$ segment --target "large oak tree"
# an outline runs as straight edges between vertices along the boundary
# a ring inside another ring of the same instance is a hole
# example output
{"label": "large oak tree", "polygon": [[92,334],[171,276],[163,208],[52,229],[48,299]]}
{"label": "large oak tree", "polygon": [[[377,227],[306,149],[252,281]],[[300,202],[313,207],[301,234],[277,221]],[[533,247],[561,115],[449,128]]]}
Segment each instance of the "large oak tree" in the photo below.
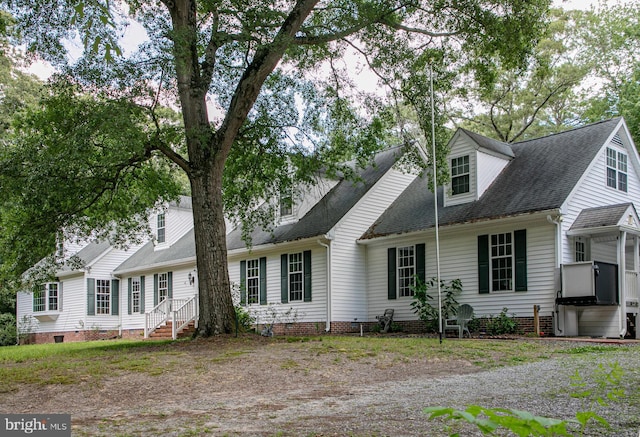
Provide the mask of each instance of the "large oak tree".
{"label": "large oak tree", "polygon": [[[34,141],[16,140],[16,145],[29,144],[34,155],[57,142],[62,152],[71,122],[53,127],[41,126],[65,118],[63,107],[83,107],[83,111],[68,110],[67,120],[81,121],[84,116],[90,122],[81,124],[88,148],[100,152],[108,164],[98,172],[100,161],[93,159],[92,174],[105,183],[91,190],[98,194],[75,208],[62,195],[39,207],[58,229],[88,230],[87,224],[106,228],[124,214],[132,217],[131,203],[141,208],[149,199],[143,196],[141,172],[148,176],[155,166],[160,172],[177,167],[186,174],[192,198],[200,298],[200,335],[230,332],[235,323],[227,269],[225,213],[255,225],[257,199],[267,199],[299,180],[310,182],[316,170],[338,171],[338,163],[355,157],[362,165],[381,144],[385,118],[376,114],[383,96],[365,100],[356,92],[358,79],[349,73],[347,56],[361,57],[363,68],[372,68],[384,78],[380,85],[401,89],[435,53],[456,53],[449,68],[471,71],[485,84],[491,83],[494,58],[508,66],[517,65],[540,35],[549,0],[200,0],[125,1],[89,0],[80,3],[63,0],[1,0],[17,20],[28,49],[58,66],[58,79],[73,83],[74,87],[62,86],[62,99],[54,96],[42,105],[51,117],[25,117],[22,122],[23,133],[34,135],[43,146],[39,150]],[[120,48],[125,24],[134,21],[146,30],[146,38],[135,53],[127,47]],[[181,114],[181,122],[159,113],[160,103],[177,108]],[[36,173],[38,168],[14,160],[16,177],[26,180],[25,167]],[[81,135],[73,135],[74,151],[83,152]],[[116,212],[100,216],[94,211],[104,211],[114,205]],[[117,146],[129,135],[133,139],[127,148]],[[170,169],[158,163],[160,156],[172,164]],[[152,190],[148,197],[161,197],[161,190]],[[52,143],[47,133],[59,134]],[[116,123],[116,129],[109,129],[110,119]],[[116,201],[122,195],[130,204]],[[36,205],[20,211],[36,211]],[[123,182],[130,190],[120,189]]]}

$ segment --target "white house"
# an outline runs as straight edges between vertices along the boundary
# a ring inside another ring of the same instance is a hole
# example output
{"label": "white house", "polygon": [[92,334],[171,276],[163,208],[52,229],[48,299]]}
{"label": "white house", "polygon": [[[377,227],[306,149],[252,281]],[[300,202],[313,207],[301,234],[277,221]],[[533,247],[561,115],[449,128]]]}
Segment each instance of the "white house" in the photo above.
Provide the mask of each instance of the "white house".
{"label": "white house", "polygon": [[[538,311],[542,331],[560,336],[637,337],[640,254],[640,159],[623,120],[618,118],[533,140],[508,145],[459,128],[449,143],[450,184],[437,190],[442,280],[460,279],[464,289],[457,301],[472,305],[476,316],[495,315],[507,308],[525,330],[533,330],[534,306]],[[247,248],[240,228],[230,228],[227,239],[230,278],[243,305],[258,318],[258,324],[275,323],[276,332],[306,333],[347,332],[372,325],[387,307],[395,310],[394,321],[410,331],[423,327],[410,307],[414,276],[436,276],[434,196],[427,188],[427,178],[401,171],[395,164],[401,150],[390,149],[376,155],[375,164],[361,172],[358,181],[322,179],[318,185],[304,188],[292,201],[283,203],[277,223],[271,230],[253,229],[251,248]],[[144,336],[171,320],[174,330],[197,314],[196,264],[190,204],[187,199],[151,219],[156,240],[126,252],[93,242],[78,253],[86,263],[84,270],[60,272],[57,283],[45,284],[44,294],[21,293],[18,299],[18,319],[34,318],[40,321],[34,329],[37,341],[52,341],[54,334],[71,339],[93,338],[97,335]]]}

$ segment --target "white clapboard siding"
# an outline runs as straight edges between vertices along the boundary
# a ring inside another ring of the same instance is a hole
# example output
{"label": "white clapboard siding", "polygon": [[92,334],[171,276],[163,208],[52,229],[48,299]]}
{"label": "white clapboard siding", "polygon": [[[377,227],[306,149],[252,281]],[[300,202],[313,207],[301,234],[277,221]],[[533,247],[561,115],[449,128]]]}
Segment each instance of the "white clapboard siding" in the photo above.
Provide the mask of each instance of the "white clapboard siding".
{"label": "white clapboard siding", "polygon": [[593,336],[613,338],[619,337],[620,331],[619,310],[618,306],[605,307],[600,307],[578,308],[578,335],[585,336]]}
{"label": "white clapboard siding", "polygon": [[339,222],[334,229],[334,236],[331,245],[331,262],[332,281],[331,292],[331,312],[333,321],[345,321],[364,320],[367,316],[367,281],[366,248],[357,244],[357,240],[390,205],[403,190],[415,179],[414,175],[395,170],[391,170],[380,179]]}
{"label": "white clapboard siding", "polygon": [[[459,303],[467,303],[473,306],[476,316],[497,315],[505,306],[509,313],[520,317],[533,316],[533,305],[541,305],[541,314],[551,316],[556,295],[554,276],[554,227],[548,223],[544,217],[539,217],[536,221],[506,224],[495,223],[489,228],[476,225],[458,226],[453,229],[440,229],[440,262],[441,278],[447,283],[453,279],[461,279],[464,292],[457,298]],[[477,247],[477,236],[483,234],[509,232],[521,229],[527,229],[527,254],[528,290],[524,292],[511,292],[484,294],[478,294]],[[418,318],[410,308],[412,298],[387,299],[387,248],[411,244],[426,243],[426,278],[436,277],[435,243],[433,230],[424,233],[387,240],[382,244],[375,243],[368,246],[367,256],[369,275],[369,320],[373,320],[387,308],[395,308],[394,320],[414,320]],[[435,287],[431,294],[436,297]]]}

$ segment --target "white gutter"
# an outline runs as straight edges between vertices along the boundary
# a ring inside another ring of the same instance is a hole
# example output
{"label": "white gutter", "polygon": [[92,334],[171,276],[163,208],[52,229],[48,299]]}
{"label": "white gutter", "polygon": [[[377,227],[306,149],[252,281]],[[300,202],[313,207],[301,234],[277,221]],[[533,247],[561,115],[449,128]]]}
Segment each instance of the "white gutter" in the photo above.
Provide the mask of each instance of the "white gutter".
{"label": "white gutter", "polygon": [[328,243],[324,243],[320,240],[317,240],[318,244],[326,248],[327,252],[327,258],[326,262],[327,266],[327,283],[326,314],[326,323],[325,332],[330,332],[331,328],[331,285],[332,281],[331,270],[331,240],[326,234],[325,237],[328,241]]}

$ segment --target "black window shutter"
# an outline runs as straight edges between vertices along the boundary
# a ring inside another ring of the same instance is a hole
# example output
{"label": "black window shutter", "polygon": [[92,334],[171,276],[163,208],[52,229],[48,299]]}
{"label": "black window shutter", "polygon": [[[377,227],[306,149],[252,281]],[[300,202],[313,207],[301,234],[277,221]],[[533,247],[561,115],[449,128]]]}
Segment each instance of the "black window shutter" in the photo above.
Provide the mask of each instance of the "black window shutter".
{"label": "black window shutter", "polygon": [[527,268],[526,245],[526,230],[519,230],[514,232],[514,237],[515,269],[515,291],[519,292],[523,291],[527,291]]}
{"label": "black window shutter", "polygon": [[132,295],[132,278],[128,278],[128,314],[132,314],[132,306],[133,302]]}
{"label": "black window shutter", "polygon": [[262,256],[259,260],[259,299],[260,305],[267,305],[267,277],[266,279],[267,274],[266,270],[267,258]]}
{"label": "black window shutter", "polygon": [[119,315],[119,287],[120,281],[117,279],[113,279],[111,282],[111,315]]}
{"label": "black window shutter", "polygon": [[158,285],[158,274],[154,274],[154,307],[158,305],[159,298]]}
{"label": "black window shutter", "polygon": [[145,276],[141,276],[140,279],[140,313],[145,313]]}
{"label": "black window shutter", "polygon": [[87,315],[95,315],[95,280],[91,278],[87,278]]}
{"label": "black window shutter", "polygon": [[311,250],[303,251],[303,263],[304,285],[304,302],[312,302],[312,280],[311,257]]}
{"label": "black window shutter", "polygon": [[478,235],[478,277],[479,283],[478,285],[480,294],[487,294],[490,292],[489,283],[489,235]]}
{"label": "black window shutter", "polygon": [[426,276],[426,269],[425,264],[426,256],[425,252],[426,247],[425,244],[416,244],[416,274],[418,278],[421,282],[425,282]]}
{"label": "black window shutter", "polygon": [[388,251],[388,299],[392,300],[397,298],[397,294],[396,266],[396,248],[389,248]]}
{"label": "black window shutter", "polygon": [[245,260],[244,260],[240,262],[240,304],[245,306],[246,302],[247,293],[246,286],[246,264],[247,264]]}
{"label": "black window shutter", "polygon": [[281,257],[281,303],[288,303],[288,254],[282,254]]}
{"label": "black window shutter", "polygon": [[171,299],[173,298],[173,286],[172,281],[173,283],[172,277],[172,273],[171,271],[167,273],[167,283],[168,291],[167,289],[168,294],[168,298]]}

